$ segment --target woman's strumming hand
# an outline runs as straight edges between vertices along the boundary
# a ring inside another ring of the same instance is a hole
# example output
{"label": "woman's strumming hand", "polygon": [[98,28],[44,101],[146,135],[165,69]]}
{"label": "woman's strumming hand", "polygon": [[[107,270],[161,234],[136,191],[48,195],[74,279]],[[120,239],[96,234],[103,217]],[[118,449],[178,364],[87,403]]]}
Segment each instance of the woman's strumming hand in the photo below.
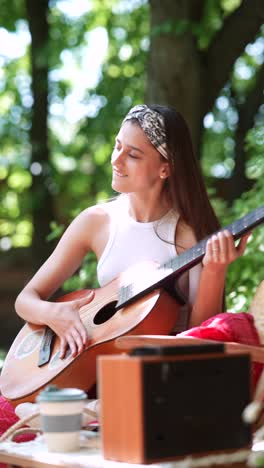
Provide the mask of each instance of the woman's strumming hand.
{"label": "woman's strumming hand", "polygon": [[64,358],[68,347],[70,348],[71,353],[73,357],[85,350],[86,346],[88,345],[89,339],[86,329],[80,317],[80,309],[91,302],[94,297],[94,291],[91,291],[84,297],[73,300],[72,301],[51,303],[53,310],[48,324],[60,339],[60,359]]}

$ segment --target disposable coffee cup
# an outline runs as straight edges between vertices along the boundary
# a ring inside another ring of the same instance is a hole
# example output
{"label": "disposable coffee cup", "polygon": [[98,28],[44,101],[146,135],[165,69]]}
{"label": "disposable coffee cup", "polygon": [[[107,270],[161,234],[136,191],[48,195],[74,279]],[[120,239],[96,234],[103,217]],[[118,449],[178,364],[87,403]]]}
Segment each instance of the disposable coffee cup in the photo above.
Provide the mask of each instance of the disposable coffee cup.
{"label": "disposable coffee cup", "polygon": [[80,446],[80,433],[82,422],[82,413],[87,397],[86,393],[79,389],[75,388],[59,388],[54,385],[50,385],[43,390],[38,396],[36,400],[39,405],[41,422],[44,438],[47,444],[48,451],[55,452],[67,452],[79,450]]}

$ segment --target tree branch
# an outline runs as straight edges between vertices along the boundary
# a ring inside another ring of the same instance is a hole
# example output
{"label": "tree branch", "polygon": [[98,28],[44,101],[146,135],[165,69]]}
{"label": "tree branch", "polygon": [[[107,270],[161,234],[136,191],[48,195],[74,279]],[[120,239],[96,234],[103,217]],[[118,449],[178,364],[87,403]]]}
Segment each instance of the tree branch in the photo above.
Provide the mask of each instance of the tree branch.
{"label": "tree branch", "polygon": [[244,103],[238,107],[239,118],[239,122],[238,129],[245,134],[254,124],[254,119],[257,112],[260,106],[264,101],[264,97],[263,93],[264,89],[264,62],[257,73],[256,82],[254,87],[249,93]]}
{"label": "tree branch", "polygon": [[208,94],[205,113],[212,107],[217,96],[222,88],[228,80],[230,74],[234,63],[244,50],[247,44],[254,40],[256,35],[264,21],[264,0],[243,0],[241,6],[225,20],[224,24],[220,31],[217,33],[206,54],[208,89]]}
{"label": "tree branch", "polygon": [[228,193],[228,199],[231,203],[235,198],[240,198],[242,193],[248,190],[252,187],[253,181],[248,179],[246,175],[246,159],[247,155],[245,151],[245,138],[248,131],[254,124],[254,119],[260,106],[264,100],[263,90],[264,76],[264,63],[258,72],[254,88],[250,91],[244,103],[238,106],[239,122],[235,134],[235,166],[232,175],[226,183],[226,193]]}

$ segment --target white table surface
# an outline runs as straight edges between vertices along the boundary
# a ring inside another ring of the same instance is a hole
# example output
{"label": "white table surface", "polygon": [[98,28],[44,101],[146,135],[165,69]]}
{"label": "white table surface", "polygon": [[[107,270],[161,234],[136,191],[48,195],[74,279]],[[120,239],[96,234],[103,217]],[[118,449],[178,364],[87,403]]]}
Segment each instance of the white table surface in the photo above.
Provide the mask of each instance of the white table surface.
{"label": "white table surface", "polygon": [[198,457],[187,456],[183,459],[176,461],[157,463],[151,465],[123,463],[104,459],[100,447],[100,440],[99,436],[93,433],[83,432],[81,438],[81,448],[78,452],[58,453],[48,452],[47,448],[42,436],[38,436],[35,440],[29,442],[21,443],[12,442],[8,441],[0,443],[0,462],[3,462],[24,467],[33,467],[40,468],[51,467],[55,468],[59,467],[84,468],[116,468],[120,465],[120,468],[140,468],[144,467],[159,468],[188,468],[209,467],[213,465],[228,466],[232,463],[244,463],[244,467],[251,451],[243,449],[227,454],[212,454],[205,456]]}

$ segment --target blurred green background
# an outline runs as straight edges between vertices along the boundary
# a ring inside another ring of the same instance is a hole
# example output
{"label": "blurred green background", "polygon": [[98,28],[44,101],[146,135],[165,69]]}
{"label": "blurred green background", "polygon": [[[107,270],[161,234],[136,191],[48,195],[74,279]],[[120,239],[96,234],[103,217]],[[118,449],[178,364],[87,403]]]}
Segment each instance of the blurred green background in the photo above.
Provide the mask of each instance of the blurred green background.
{"label": "blurred green background", "polygon": [[[1,21],[0,32],[0,288],[2,331],[0,335],[0,348],[8,348],[21,324],[13,309],[13,303],[18,292],[49,254],[69,222],[84,208],[111,196],[111,168],[109,162],[115,135],[125,114],[131,106],[143,102],[154,102],[173,105],[184,115],[191,129],[195,151],[200,161],[210,196],[222,224],[226,225],[264,203],[264,186],[262,179],[264,172],[264,103],[263,94],[264,72],[264,1],[257,0],[125,0],[0,0]],[[264,277],[264,228],[254,230],[244,256],[230,266],[226,287],[228,311],[246,311],[256,287]],[[88,255],[79,271],[63,286],[66,291],[96,285],[95,259]]]}

